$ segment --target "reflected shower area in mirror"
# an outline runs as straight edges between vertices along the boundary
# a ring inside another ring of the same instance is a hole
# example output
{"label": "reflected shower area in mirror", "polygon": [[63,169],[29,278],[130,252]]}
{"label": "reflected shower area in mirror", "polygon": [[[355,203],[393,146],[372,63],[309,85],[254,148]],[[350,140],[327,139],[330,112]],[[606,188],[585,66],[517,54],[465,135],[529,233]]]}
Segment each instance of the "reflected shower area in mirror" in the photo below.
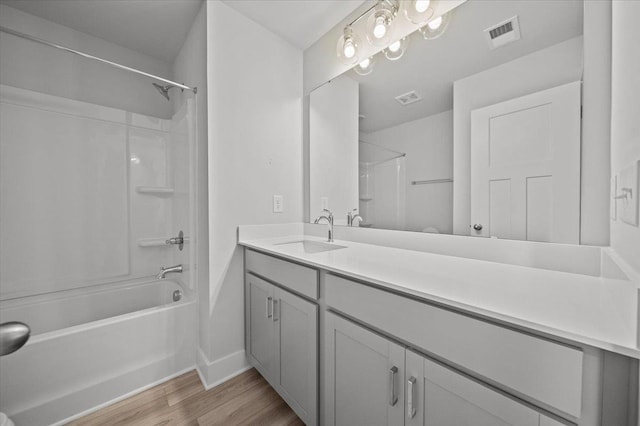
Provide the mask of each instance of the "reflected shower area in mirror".
{"label": "reflected shower area in mirror", "polygon": [[571,0],[535,1],[467,1],[446,14],[446,30],[435,37],[427,25],[364,61],[310,93],[310,222],[325,208],[332,210],[338,225],[345,225],[346,213],[357,208],[363,219],[360,227],[550,242],[579,243],[580,205],[580,118],[583,41],[583,2]]}

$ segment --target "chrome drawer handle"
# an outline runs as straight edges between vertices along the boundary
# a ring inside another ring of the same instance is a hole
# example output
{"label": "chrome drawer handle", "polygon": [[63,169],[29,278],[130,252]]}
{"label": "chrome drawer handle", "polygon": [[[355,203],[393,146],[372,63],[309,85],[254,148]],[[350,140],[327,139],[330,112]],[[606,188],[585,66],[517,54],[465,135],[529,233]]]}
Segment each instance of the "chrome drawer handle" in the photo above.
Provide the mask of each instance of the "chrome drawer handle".
{"label": "chrome drawer handle", "polygon": [[398,398],[396,394],[395,383],[395,376],[398,371],[398,367],[394,366],[390,368],[389,373],[389,402],[390,406],[395,406],[398,400]]}
{"label": "chrome drawer handle", "polygon": [[415,395],[415,390],[416,378],[412,376],[408,381],[407,398],[407,415],[410,420],[415,416],[416,412],[416,408],[414,407]]}
{"label": "chrome drawer handle", "polygon": [[266,300],[266,318],[268,319],[272,317],[273,313],[272,297],[267,297]]}
{"label": "chrome drawer handle", "polygon": [[273,320],[274,322],[278,321],[279,317],[278,310],[279,306],[280,306],[277,299],[274,299],[273,302]]}

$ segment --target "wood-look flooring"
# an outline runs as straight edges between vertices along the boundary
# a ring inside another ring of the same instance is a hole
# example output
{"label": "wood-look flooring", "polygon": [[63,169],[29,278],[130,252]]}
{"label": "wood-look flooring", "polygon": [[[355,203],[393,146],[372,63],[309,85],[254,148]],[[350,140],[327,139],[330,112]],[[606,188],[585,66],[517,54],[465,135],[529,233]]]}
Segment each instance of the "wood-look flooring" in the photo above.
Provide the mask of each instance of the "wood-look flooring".
{"label": "wood-look flooring", "polygon": [[255,369],[252,369],[208,391],[205,390],[195,370],[156,386],[141,393],[106,407],[70,423],[74,426],[119,425],[162,426],[177,425],[202,426],[225,425],[248,425],[273,426],[304,425],[291,409]]}

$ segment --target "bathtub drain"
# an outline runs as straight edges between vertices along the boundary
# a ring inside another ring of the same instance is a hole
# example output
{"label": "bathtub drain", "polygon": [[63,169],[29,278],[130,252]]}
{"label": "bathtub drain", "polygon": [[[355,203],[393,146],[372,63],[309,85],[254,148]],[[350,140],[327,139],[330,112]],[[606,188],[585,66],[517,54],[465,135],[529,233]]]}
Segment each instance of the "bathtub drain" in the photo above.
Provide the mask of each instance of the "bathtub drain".
{"label": "bathtub drain", "polygon": [[176,302],[180,300],[181,300],[182,294],[183,293],[179,290],[175,290],[173,293],[173,301]]}

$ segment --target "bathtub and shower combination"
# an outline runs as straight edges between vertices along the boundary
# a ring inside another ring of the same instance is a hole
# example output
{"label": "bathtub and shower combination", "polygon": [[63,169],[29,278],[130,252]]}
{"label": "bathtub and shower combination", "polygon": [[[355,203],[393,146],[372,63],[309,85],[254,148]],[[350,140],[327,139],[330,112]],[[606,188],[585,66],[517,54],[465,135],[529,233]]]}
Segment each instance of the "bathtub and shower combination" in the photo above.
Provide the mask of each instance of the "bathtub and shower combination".
{"label": "bathtub and shower combination", "polygon": [[51,296],[34,296],[2,302],[0,306],[0,322],[21,321],[31,326],[31,338],[18,352],[0,359],[0,388],[3,410],[19,425],[48,424],[81,416],[84,412],[123,398],[131,393],[192,369],[195,363],[195,297],[179,280],[167,279],[104,286],[89,290],[72,291]]}
{"label": "bathtub and shower combination", "polygon": [[[84,54],[82,60],[50,43],[1,26],[0,49],[12,58],[1,65],[0,112],[3,118],[0,135],[0,323],[18,321],[29,325],[32,334],[24,347],[0,358],[0,412],[6,413],[18,426],[61,424],[195,368],[197,331],[196,248],[184,235],[195,236],[195,88],[161,79]],[[51,73],[62,80],[69,74],[80,75],[78,86],[41,84]],[[41,22],[2,5],[4,22]],[[183,264],[186,271],[155,277],[160,265]],[[86,82],[99,79],[91,73],[114,82],[107,93]],[[42,64],[31,68],[47,72],[23,73],[9,64]],[[135,109],[127,109],[121,102],[135,103]],[[136,96],[129,100],[127,91],[135,91]]]}

